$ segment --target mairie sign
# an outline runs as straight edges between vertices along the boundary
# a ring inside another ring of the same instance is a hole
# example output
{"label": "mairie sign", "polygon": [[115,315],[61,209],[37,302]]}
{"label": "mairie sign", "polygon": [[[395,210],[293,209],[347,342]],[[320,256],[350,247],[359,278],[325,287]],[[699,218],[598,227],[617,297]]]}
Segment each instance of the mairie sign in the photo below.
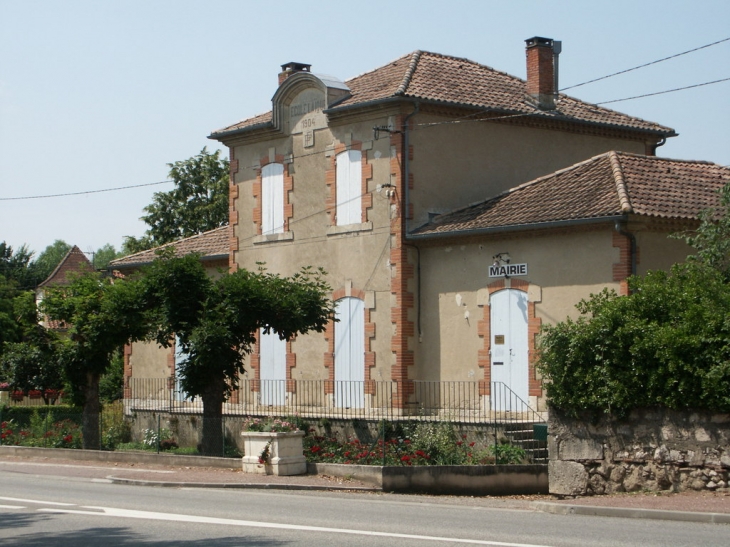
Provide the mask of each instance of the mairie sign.
{"label": "mairie sign", "polygon": [[521,264],[507,264],[493,265],[489,267],[489,277],[500,277],[523,276],[527,275],[527,263],[523,263]]}

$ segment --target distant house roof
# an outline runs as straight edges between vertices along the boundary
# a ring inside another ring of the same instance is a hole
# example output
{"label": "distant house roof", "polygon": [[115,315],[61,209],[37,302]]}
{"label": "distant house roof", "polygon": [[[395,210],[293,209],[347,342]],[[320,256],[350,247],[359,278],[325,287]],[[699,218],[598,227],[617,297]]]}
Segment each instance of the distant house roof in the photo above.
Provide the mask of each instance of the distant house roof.
{"label": "distant house roof", "polygon": [[412,232],[413,238],[481,231],[493,231],[540,227],[548,223],[564,222],[568,224],[589,220],[598,220],[630,214],[669,219],[697,219],[700,211],[719,205],[719,189],[730,182],[730,169],[709,162],[676,160],[611,151],[594,157],[567,168],[516,187],[488,200],[435,217],[428,223]]}
{"label": "distant house roof", "polygon": [[[345,82],[351,94],[328,110],[333,113],[350,108],[391,99],[410,99],[430,103],[478,109],[483,111],[507,114],[523,114],[527,117],[652,133],[668,137],[676,134],[673,129],[579,100],[560,93],[555,110],[539,110],[526,92],[526,81],[467,59],[418,50],[374,70],[351,79]],[[272,112],[267,112],[215,131],[209,137],[216,139],[232,134],[264,127],[272,126]]]}
{"label": "distant house roof", "polygon": [[70,285],[73,276],[68,275],[94,271],[93,266],[86,256],[77,246],[73,246],[59,263],[50,275],[42,282],[37,287],[56,286]]}
{"label": "distant house roof", "polygon": [[231,232],[230,226],[224,226],[219,228],[173,242],[111,261],[108,267],[119,270],[139,267],[151,263],[157,256],[156,252],[169,247],[174,247],[176,257],[184,256],[193,253],[199,253],[202,259],[207,261],[214,260],[227,260],[229,255]]}

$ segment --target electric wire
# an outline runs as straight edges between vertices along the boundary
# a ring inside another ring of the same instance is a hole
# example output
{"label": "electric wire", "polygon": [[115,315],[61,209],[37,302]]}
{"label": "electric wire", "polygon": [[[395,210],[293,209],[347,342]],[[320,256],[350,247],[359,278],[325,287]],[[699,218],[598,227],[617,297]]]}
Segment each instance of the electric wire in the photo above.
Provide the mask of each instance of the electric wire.
{"label": "electric wire", "polygon": [[93,190],[56,194],[32,196],[12,197],[0,197],[0,201],[22,200],[37,199],[61,197],[80,195],[108,192],[143,187],[172,183],[172,180],[166,180],[157,182],[140,184],[127,186],[104,189]]}
{"label": "electric wire", "polygon": [[647,63],[641,65],[604,76],[566,87],[559,90],[560,91],[564,91],[599,81],[649,66],[668,60],[679,57],[683,55],[697,51],[725,42],[730,41],[730,36],[712,43],[708,44],[686,51]]}
{"label": "electric wire", "polygon": [[625,98],[599,102],[594,104],[600,105],[631,100],[641,98],[674,92],[699,87],[710,85],[723,82],[730,80],[730,77],[722,79],[708,82],[662,91],[639,95]]}

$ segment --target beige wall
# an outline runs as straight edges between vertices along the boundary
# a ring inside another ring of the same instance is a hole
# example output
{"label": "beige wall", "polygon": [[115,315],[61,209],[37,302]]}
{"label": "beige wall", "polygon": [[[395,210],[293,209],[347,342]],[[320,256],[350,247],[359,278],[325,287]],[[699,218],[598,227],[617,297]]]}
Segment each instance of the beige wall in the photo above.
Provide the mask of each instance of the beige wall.
{"label": "beige wall", "polygon": [[609,228],[599,231],[585,231],[498,241],[494,239],[460,245],[424,248],[421,253],[421,323],[422,329],[421,340],[416,347],[416,366],[411,378],[451,381],[470,381],[483,379],[484,371],[477,364],[477,353],[483,346],[483,339],[478,336],[478,322],[483,320],[486,311],[484,289],[496,279],[488,277],[488,268],[497,253],[508,252],[512,263],[528,263],[528,276],[520,278],[535,286],[528,296],[533,300],[541,295],[536,307],[536,315],[545,323],[554,323],[578,315],[574,305],[580,300],[607,287],[618,289],[618,284],[612,281],[612,265],[620,259],[618,249],[612,247],[612,233]]}
{"label": "beige wall", "polygon": [[413,160],[409,165],[415,181],[409,200],[415,205],[412,226],[419,226],[428,220],[428,212],[442,213],[493,197],[510,188],[569,166],[610,150],[619,150],[643,154],[645,150],[643,142],[519,126],[512,126],[497,122],[470,122],[429,126],[419,125],[446,121],[452,118],[419,113],[414,119],[415,126],[409,137],[413,148]]}
{"label": "beige wall", "polygon": [[131,367],[132,377],[137,378],[165,378],[170,376],[171,371],[170,366],[170,359],[172,348],[164,348],[153,342],[140,342],[132,344],[132,352],[128,359]]}

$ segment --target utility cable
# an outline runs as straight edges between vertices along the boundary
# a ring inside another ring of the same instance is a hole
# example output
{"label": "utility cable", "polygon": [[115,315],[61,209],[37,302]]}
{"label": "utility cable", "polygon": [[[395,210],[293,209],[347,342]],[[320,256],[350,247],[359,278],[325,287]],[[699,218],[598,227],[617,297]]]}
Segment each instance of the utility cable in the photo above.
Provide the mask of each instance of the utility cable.
{"label": "utility cable", "polygon": [[11,197],[0,197],[0,201],[23,200],[35,199],[50,198],[70,196],[90,194],[115,191],[164,184],[175,182],[170,180],[156,182],[127,186],[113,188],[66,193],[58,194],[33,196]]}
{"label": "utility cable", "polygon": [[730,77],[722,79],[678,88],[646,94],[619,99],[612,100],[595,103],[596,105],[600,105],[624,101],[657,95],[669,93],[703,86],[729,81]]}
{"label": "utility cable", "polygon": [[592,83],[642,68],[649,66],[668,60],[690,53],[706,48],[728,41],[730,41],[730,37],[724,39],[689,50],[647,63],[641,65],[604,76],[587,81],[560,89],[560,91],[571,89]]}

